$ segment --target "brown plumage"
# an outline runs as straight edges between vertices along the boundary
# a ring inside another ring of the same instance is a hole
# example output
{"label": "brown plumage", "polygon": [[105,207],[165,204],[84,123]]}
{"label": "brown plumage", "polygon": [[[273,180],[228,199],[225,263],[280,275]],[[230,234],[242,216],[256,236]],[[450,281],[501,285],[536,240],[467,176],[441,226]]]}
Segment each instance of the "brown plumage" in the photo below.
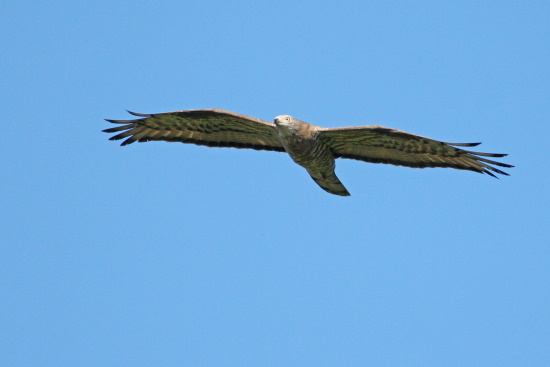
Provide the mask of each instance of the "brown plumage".
{"label": "brown plumage", "polygon": [[125,139],[121,145],[154,140],[161,141],[190,143],[212,147],[228,147],[287,152],[296,163],[304,167],[319,186],[329,193],[344,196],[350,195],[334,173],[335,165],[335,158],[348,158],[373,163],[383,163],[416,168],[433,167],[446,167],[483,173],[496,177],[495,173],[505,175],[509,175],[494,166],[510,168],[514,166],[483,158],[488,157],[499,158],[507,155],[500,154],[473,152],[461,149],[456,147],[473,147],[481,143],[446,143],[401,131],[376,125],[368,126],[333,128],[324,128],[306,123],[287,115],[282,115],[275,118],[274,123],[220,109],[205,109],[180,111],[156,114],[147,114],[129,113],[142,118],[131,120],[106,120],[121,126],[103,130],[109,133],[118,133],[109,140]]}

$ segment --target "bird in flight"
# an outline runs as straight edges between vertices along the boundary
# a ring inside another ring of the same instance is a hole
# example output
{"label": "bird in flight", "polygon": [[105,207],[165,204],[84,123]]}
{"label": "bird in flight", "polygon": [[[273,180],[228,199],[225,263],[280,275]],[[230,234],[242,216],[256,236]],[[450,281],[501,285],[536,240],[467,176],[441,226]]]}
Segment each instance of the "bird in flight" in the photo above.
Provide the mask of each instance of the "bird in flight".
{"label": "bird in flight", "polygon": [[481,143],[446,143],[390,128],[375,125],[351,127],[325,128],[307,123],[288,115],[277,116],[273,123],[256,118],[220,109],[196,109],[154,114],[128,113],[141,118],[130,120],[105,120],[122,126],[102,130],[108,133],[119,133],[108,140],[124,139],[122,146],[135,142],[160,141],[189,143],[211,147],[227,147],[284,152],[288,153],[295,162],[306,169],[314,181],[324,190],[334,195],[347,196],[351,195],[335,174],[335,158],[345,158],[374,163],[380,163],[417,168],[440,167],[474,171],[496,177],[496,174],[509,175],[494,166],[509,168],[513,166],[485,158],[483,157],[500,158],[507,154],[482,153],[465,150],[457,147],[474,147]]}

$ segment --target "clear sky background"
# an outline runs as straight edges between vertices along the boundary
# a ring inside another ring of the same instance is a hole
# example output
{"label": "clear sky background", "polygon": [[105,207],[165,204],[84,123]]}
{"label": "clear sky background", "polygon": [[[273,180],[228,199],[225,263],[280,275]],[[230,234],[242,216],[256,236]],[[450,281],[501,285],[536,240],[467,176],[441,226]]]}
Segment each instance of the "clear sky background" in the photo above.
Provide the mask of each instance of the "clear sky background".
{"label": "clear sky background", "polygon": [[[550,366],[550,307],[549,176],[547,160],[550,128],[550,3],[546,1],[153,1],[5,1],[0,7],[1,84],[0,185],[0,366]],[[99,131],[111,126],[103,118],[126,119],[126,109],[144,113],[216,107],[270,120],[285,113],[325,127],[379,124],[445,141],[485,143],[476,150],[510,155],[500,161],[518,166],[499,180],[472,172],[443,169],[416,169],[337,160],[337,174],[353,196],[339,197],[325,193],[286,154],[152,142],[121,147]]]}

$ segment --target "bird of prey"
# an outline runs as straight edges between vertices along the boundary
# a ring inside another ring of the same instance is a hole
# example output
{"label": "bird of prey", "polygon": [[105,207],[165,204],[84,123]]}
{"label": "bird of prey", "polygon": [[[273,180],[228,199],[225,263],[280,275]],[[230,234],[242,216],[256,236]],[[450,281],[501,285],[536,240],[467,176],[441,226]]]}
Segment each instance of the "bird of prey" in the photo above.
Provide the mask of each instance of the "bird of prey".
{"label": "bird of prey", "polygon": [[514,166],[487,159],[482,157],[503,157],[507,154],[482,153],[465,150],[456,147],[473,147],[481,143],[446,143],[390,128],[375,125],[351,127],[325,128],[307,123],[288,115],[277,116],[273,123],[256,118],[220,109],[196,109],[154,114],[128,113],[141,118],[130,120],[105,120],[122,126],[102,130],[108,133],[118,133],[109,140],[127,139],[122,142],[122,146],[135,142],[160,141],[189,143],[211,147],[228,147],[285,152],[299,165],[305,168],[316,183],[328,193],[343,196],[351,195],[335,174],[335,158],[348,158],[373,163],[382,163],[416,168],[435,167],[448,167],[457,169],[474,171],[496,177],[494,173],[509,175],[494,166],[510,168]]}

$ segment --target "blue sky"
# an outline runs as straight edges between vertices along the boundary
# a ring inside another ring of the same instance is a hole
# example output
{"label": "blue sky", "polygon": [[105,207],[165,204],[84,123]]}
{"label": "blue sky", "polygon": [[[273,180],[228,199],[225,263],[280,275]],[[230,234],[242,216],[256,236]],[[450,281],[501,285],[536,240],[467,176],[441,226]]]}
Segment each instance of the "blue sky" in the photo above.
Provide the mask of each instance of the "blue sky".
{"label": "blue sky", "polygon": [[[0,72],[2,114],[0,204],[0,366],[550,366],[550,311],[549,175],[544,156],[548,151],[550,119],[549,3],[545,1],[417,1],[413,2],[215,1],[55,1],[47,2],[11,1],[0,6],[2,65]],[[121,147],[99,131],[110,126],[103,118],[126,119],[125,109],[146,113],[216,107],[270,120],[281,113],[325,127],[378,124],[445,141],[485,143],[477,150],[510,154],[501,161],[518,166],[499,180],[475,173],[445,169],[415,169],[337,160],[337,174],[353,196],[346,198],[326,194],[285,154],[154,142]]]}

